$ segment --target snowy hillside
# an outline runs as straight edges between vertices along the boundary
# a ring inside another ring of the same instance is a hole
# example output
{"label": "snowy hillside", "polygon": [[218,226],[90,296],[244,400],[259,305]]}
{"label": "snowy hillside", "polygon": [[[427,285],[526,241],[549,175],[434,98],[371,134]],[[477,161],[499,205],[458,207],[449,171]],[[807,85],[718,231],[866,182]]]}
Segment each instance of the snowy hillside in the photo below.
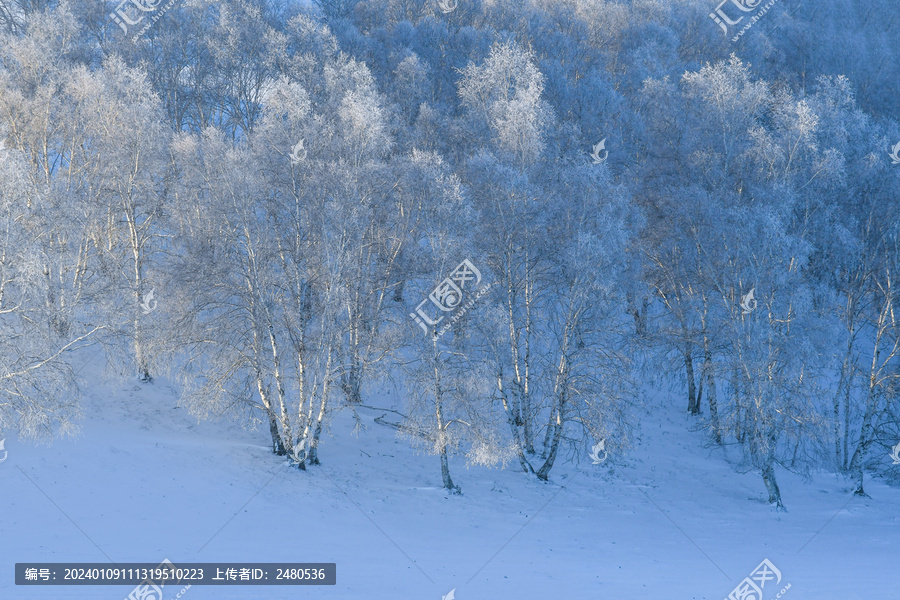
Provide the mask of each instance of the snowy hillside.
{"label": "snowy hillside", "polygon": [[542,484],[511,470],[468,469],[455,457],[452,466],[464,494],[455,497],[442,489],[436,457],[413,453],[392,429],[373,422],[388,411],[358,410],[364,428],[354,433],[354,418],[344,410],[321,444],[322,465],[300,472],[269,452],[263,427],[251,432],[226,423],[198,422],[186,415],[166,383],[98,384],[88,391],[85,426],[75,440],[57,440],[50,448],[8,440],[9,459],[0,465],[0,488],[5,498],[0,527],[1,599],[123,599],[129,587],[15,587],[11,575],[13,562],[148,562],[168,558],[173,562],[336,562],[338,584],[333,587],[240,587],[192,586],[182,597],[191,599],[347,599],[441,598],[454,588],[458,600],[574,598],[722,599],[766,557],[781,571],[790,598],[896,598],[900,491],[870,482],[870,499],[853,498],[849,486],[832,476],[818,475],[809,483],[780,472],[788,513],[772,511],[757,476],[736,474],[723,460],[711,460],[699,434],[689,432],[690,419],[661,394],[649,399],[640,435],[629,457],[611,456],[599,467],[583,456]]}

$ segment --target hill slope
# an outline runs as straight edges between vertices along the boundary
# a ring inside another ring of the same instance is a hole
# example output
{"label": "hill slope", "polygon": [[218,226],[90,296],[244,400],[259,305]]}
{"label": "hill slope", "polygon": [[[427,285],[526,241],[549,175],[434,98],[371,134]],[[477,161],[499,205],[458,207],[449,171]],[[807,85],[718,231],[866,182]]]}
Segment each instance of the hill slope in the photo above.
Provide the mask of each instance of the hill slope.
{"label": "hill slope", "polygon": [[[450,465],[454,479],[463,489],[463,496],[451,497],[441,489],[438,459],[415,452],[389,428],[373,422],[385,412],[360,408],[361,430],[347,411],[338,416],[320,448],[323,465],[301,473],[268,451],[266,431],[248,431],[227,422],[198,422],[177,406],[176,394],[163,381],[150,385],[96,385],[86,399],[86,419],[79,437],[43,447],[7,440],[8,459],[0,465],[0,489],[4,490],[0,521],[0,599],[122,599],[131,587],[15,587],[12,564],[25,561],[134,562],[331,562],[338,563],[336,587],[256,587],[194,586],[181,595],[190,600],[319,598],[348,599],[440,598],[454,588],[458,600],[565,598],[722,599],[766,557],[782,572],[781,586],[768,585],[765,600],[790,583],[786,598],[897,598],[900,523],[900,492],[873,481],[866,485],[872,499],[852,498],[843,482],[822,474],[808,483],[780,470],[778,475],[789,513],[775,513],[766,503],[758,474],[737,474],[691,430],[691,421],[661,395],[651,400],[632,452],[594,467],[586,458],[560,465],[546,485],[511,470],[467,469],[459,458]],[[167,589],[166,600],[180,591]]]}

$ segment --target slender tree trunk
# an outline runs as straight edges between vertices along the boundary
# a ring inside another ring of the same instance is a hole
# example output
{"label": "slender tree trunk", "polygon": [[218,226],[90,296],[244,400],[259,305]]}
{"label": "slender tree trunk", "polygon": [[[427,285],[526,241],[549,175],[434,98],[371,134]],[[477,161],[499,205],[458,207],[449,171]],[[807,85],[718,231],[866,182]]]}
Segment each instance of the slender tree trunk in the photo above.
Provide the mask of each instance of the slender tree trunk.
{"label": "slender tree trunk", "polygon": [[534,473],[533,467],[526,457],[519,429],[516,424],[514,413],[507,398],[507,394],[503,386],[503,374],[501,369],[497,377],[498,387],[501,399],[507,418],[508,425],[515,444],[516,453],[523,471],[527,473]]}
{"label": "slender tree trunk", "polygon": [[[512,397],[513,401],[512,411],[516,427],[524,429],[529,415],[530,410],[526,403],[526,399],[529,393],[527,377],[527,370],[523,373],[519,348],[519,339],[521,331],[517,327],[515,321],[514,293],[512,281],[512,274],[508,269],[506,275],[507,294],[506,307],[508,322],[510,354],[513,365]],[[529,431],[521,434],[524,451],[530,454],[534,453],[533,441],[531,437],[530,427]],[[524,368],[527,368],[527,360]]]}
{"label": "slender tree trunk", "polygon": [[310,439],[313,425],[314,400],[318,396],[316,391],[318,386],[313,382],[307,409],[304,432],[304,439]]}
{"label": "slender tree trunk", "polygon": [[556,403],[554,402],[551,406],[551,411],[545,429],[545,433],[542,446],[542,451],[540,457],[542,461],[547,459],[553,433],[553,424],[556,419]]}
{"label": "slender tree trunk", "polygon": [[[853,312],[855,304],[853,295],[848,293],[846,310],[848,335],[846,352],[841,368],[839,384],[834,398],[833,407],[835,443],[835,457],[837,470],[846,471],[848,458],[849,416],[849,404],[853,383],[855,367],[853,359],[853,352],[855,337],[855,321]],[[841,393],[846,388],[844,399],[845,411],[844,430],[842,435],[840,415]]]}
{"label": "slender tree trunk", "polygon": [[348,403],[357,404],[361,403],[361,382],[359,358],[355,348],[350,350],[350,363],[343,378],[342,384],[342,388],[347,398]]}
{"label": "slender tree trunk", "polygon": [[861,496],[866,496],[863,485],[864,476],[863,461],[867,455],[873,440],[873,436],[874,428],[872,422],[875,412],[875,404],[876,400],[873,387],[875,381],[870,381],[870,388],[867,396],[866,409],[860,434],[860,438],[850,461],[849,470],[857,484],[857,488],[853,494]]}
{"label": "slender tree trunk", "polygon": [[453,483],[450,473],[449,466],[449,458],[446,441],[444,439],[446,426],[443,421],[440,401],[436,401],[436,416],[439,428],[439,434],[442,438],[442,443],[440,451],[440,458],[442,481],[443,487],[452,493],[457,494],[461,492],[460,488]]}
{"label": "slender tree trunk", "polygon": [[286,453],[278,428],[277,417],[272,409],[270,400],[262,379],[261,373],[257,369],[257,388],[268,418],[273,445],[272,449],[274,454],[281,456],[285,455]]}
{"label": "slender tree trunk", "polygon": [[700,412],[698,399],[696,393],[695,380],[693,362],[691,348],[690,345],[684,353],[684,360],[685,364],[688,388],[688,398],[689,402],[688,411],[693,415],[698,415]]}
{"label": "slender tree trunk", "polygon": [[[305,350],[302,337],[296,350],[297,356],[297,380],[299,401],[298,414],[298,432],[302,432],[305,436],[308,425],[305,421],[305,411],[307,399],[307,393],[305,377],[306,377],[305,371],[306,367],[305,360]],[[298,335],[303,336],[302,331]]]}
{"label": "slender tree trunk", "polygon": [[742,444],[745,442],[746,437],[747,425],[745,421],[747,410],[742,407],[742,397],[740,377],[737,367],[731,369],[731,390],[735,408],[734,409],[736,424],[735,428],[737,441]]}
{"label": "slender tree trunk", "polygon": [[[152,382],[152,377],[149,369],[148,360],[145,353],[145,346],[143,340],[144,336],[143,329],[139,314],[134,318],[133,343],[138,374],[140,381],[147,383]],[[138,305],[143,301],[142,294],[142,282],[138,279],[136,287],[136,305]]]}
{"label": "slender tree trunk", "polygon": [[[447,437],[447,425],[444,421],[443,414],[443,401],[442,386],[439,367],[436,360],[433,366],[434,378],[435,414],[437,427],[440,438],[440,458],[442,479],[443,487],[455,495],[460,493],[460,488],[454,485],[450,475],[448,453],[447,448],[448,444]],[[437,357],[437,338],[433,336],[434,356]]]}
{"label": "slender tree trunk", "polygon": [[770,504],[774,504],[779,509],[784,509],[779,487],[776,480],[773,464],[773,458],[769,455],[762,469],[762,476],[769,496],[768,500]]}
{"label": "slender tree trunk", "polygon": [[325,374],[322,384],[322,398],[318,414],[316,420],[316,426],[308,449],[309,462],[312,466],[321,464],[318,455],[317,447],[320,438],[327,410],[330,386],[330,378],[333,350],[329,345],[326,362]]}
{"label": "slender tree trunk", "polygon": [[706,380],[705,373],[701,366],[701,372],[697,382],[696,406],[698,415],[702,413],[702,401],[704,389],[704,385]]}
{"label": "slender tree trunk", "polygon": [[258,330],[259,317],[255,302],[251,277],[247,276],[247,284],[250,300],[250,308],[251,319],[254,368],[258,392],[268,418],[273,444],[273,453],[282,456],[286,454],[285,445],[278,426],[278,417],[273,409],[267,386],[264,381],[262,366],[262,352]]}
{"label": "slender tree trunk", "polygon": [[440,457],[443,487],[452,493],[457,494],[461,492],[460,488],[454,484],[451,478],[449,470],[448,454],[446,448],[442,448],[440,452]]}
{"label": "slender tree trunk", "polygon": [[710,415],[710,425],[712,429],[714,438],[717,444],[722,445],[723,443],[718,412],[716,383],[711,354],[708,342],[705,338],[704,343],[704,364],[702,377],[706,379],[706,386]]}
{"label": "slender tree trunk", "polygon": [[138,370],[138,374],[140,381],[147,383],[152,382],[152,377],[150,372],[143,342],[143,330],[138,318],[136,318],[134,324],[134,344],[135,358]]}
{"label": "slender tree trunk", "polygon": [[[143,291],[143,259],[140,236],[136,220],[136,212],[133,205],[125,202],[124,213],[128,226],[129,242],[133,263],[133,279],[132,283],[136,291],[137,299],[136,305],[143,301],[142,295]],[[137,365],[140,380],[144,382],[152,381],[144,346],[143,332],[139,317],[135,319],[134,340],[135,358]]]}
{"label": "slender tree trunk", "polygon": [[841,375],[837,389],[833,399],[833,425],[835,468],[840,471],[842,467],[841,440],[840,405],[840,400],[844,385],[847,384],[846,379],[847,359],[845,358],[841,368]]}
{"label": "slender tree trunk", "polygon": [[851,376],[850,385],[846,386],[843,406],[844,414],[844,420],[842,452],[843,453],[841,467],[843,471],[847,471],[849,467],[849,443],[851,423],[850,410],[852,377],[855,372],[851,371]]}
{"label": "slender tree trunk", "polygon": [[393,298],[392,298],[394,302],[402,303],[404,298],[403,294],[404,288],[406,281],[404,276],[396,284],[393,289]]}
{"label": "slender tree trunk", "polygon": [[886,328],[886,322],[889,315],[893,316],[892,306],[889,299],[882,310],[878,320],[867,387],[866,402],[866,408],[863,418],[859,441],[850,461],[849,469],[857,483],[856,495],[866,496],[863,486],[864,473],[863,462],[873,441],[874,431],[874,422],[876,414],[878,398],[877,393],[880,364],[881,344]]}
{"label": "slender tree trunk", "polygon": [[564,392],[560,391],[557,395],[557,404],[555,412],[555,418],[552,425],[552,437],[546,459],[536,474],[540,480],[547,481],[549,477],[549,473],[553,466],[557,456],[563,429],[563,420]]}
{"label": "slender tree trunk", "polygon": [[348,364],[341,377],[341,386],[349,404],[361,404],[361,376],[360,351],[360,333],[361,321],[358,292],[357,290],[353,299],[348,306],[348,313],[350,324],[348,347]]}
{"label": "slender tree trunk", "polygon": [[266,409],[270,428],[270,433],[273,443],[273,453],[280,456],[286,455],[286,452],[279,434],[277,423],[277,419],[273,411]]}
{"label": "slender tree trunk", "polygon": [[266,310],[268,335],[272,354],[277,397],[280,417],[282,435],[285,451],[289,454],[293,454],[293,434],[290,416],[287,409],[287,405],[285,395],[285,388],[280,363],[280,359],[277,342],[270,316]]}
{"label": "slender tree trunk", "polygon": [[629,292],[628,299],[628,304],[630,307],[630,313],[633,318],[635,326],[635,334],[638,336],[642,336],[646,334],[646,321],[649,304],[649,300],[645,297],[643,298],[641,307],[637,307],[633,296]]}
{"label": "slender tree trunk", "polygon": [[564,351],[568,346],[568,330],[563,340],[564,353],[560,356],[560,361],[557,369],[556,382],[554,388],[555,406],[555,418],[548,428],[552,427],[552,437],[546,459],[536,474],[539,479],[546,481],[549,477],[549,473],[553,466],[558,453],[559,446],[563,431],[565,419],[565,405],[568,400],[569,384],[568,378],[569,370],[568,358]]}
{"label": "slender tree trunk", "polygon": [[531,281],[531,270],[528,265],[528,256],[526,252],[526,261],[525,318],[525,331],[524,380],[522,401],[521,405],[523,425],[523,433],[526,451],[531,455],[535,454],[532,425],[532,410],[530,378],[531,344],[530,345],[532,324],[531,315],[533,300],[533,281]]}
{"label": "slender tree trunk", "polygon": [[312,451],[310,447],[313,406],[317,387],[314,380],[311,385],[307,386],[306,375],[306,360],[305,347],[302,330],[297,344],[298,378],[298,387],[300,398],[298,413],[298,442],[306,440],[306,455],[297,465],[300,470],[306,470],[306,463]]}

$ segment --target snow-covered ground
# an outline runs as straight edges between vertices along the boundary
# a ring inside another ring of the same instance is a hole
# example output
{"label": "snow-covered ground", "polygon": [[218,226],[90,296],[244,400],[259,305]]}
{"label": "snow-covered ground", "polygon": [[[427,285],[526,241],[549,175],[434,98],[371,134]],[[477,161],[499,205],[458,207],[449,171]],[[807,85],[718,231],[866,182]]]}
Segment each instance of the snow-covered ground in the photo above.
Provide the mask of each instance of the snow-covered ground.
{"label": "snow-covered ground", "polygon": [[[451,473],[464,495],[451,497],[441,489],[438,458],[416,453],[389,428],[373,422],[385,412],[359,409],[365,428],[355,433],[351,414],[340,414],[320,446],[322,466],[300,473],[269,452],[267,430],[249,431],[228,422],[198,422],[177,405],[176,394],[163,380],[149,385],[96,383],[85,398],[86,417],[79,435],[43,447],[7,438],[8,459],[0,465],[0,599],[124,599],[132,586],[15,587],[12,568],[16,562],[213,562],[336,562],[336,586],[192,586],[182,599],[440,599],[454,588],[457,600],[556,599],[722,599],[765,558],[782,572],[780,585],[768,584],[763,600],[771,600],[789,582],[784,599],[885,600],[900,598],[900,491],[868,480],[869,499],[852,498],[843,480],[823,474],[808,482],[781,470],[777,473],[788,513],[774,512],[766,503],[759,474],[737,474],[703,439],[666,393],[650,398],[632,451],[595,467],[588,459],[556,466],[547,485],[508,469],[467,468],[460,458],[451,463]],[[168,586],[166,600],[180,591]]]}

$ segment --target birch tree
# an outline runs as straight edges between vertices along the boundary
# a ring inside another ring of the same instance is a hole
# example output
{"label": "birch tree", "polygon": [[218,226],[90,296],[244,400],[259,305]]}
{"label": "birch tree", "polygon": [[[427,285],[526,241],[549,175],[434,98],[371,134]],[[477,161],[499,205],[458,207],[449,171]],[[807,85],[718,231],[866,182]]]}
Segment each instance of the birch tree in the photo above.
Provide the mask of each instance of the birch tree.
{"label": "birch tree", "polygon": [[[75,351],[93,343],[105,327],[85,318],[84,295],[77,293],[79,269],[79,236],[77,230],[69,236],[48,191],[34,186],[29,175],[31,168],[23,152],[6,147],[6,138],[0,129],[0,341],[0,431],[16,431],[24,437],[47,439],[57,434],[73,433],[81,413],[78,402],[79,391],[72,363]],[[53,296],[55,284],[62,286],[64,302],[58,303]],[[49,274],[61,278],[53,282]]]}
{"label": "birch tree", "polygon": [[215,130],[208,130],[202,138],[188,135],[177,141],[175,154],[184,170],[180,183],[179,207],[184,217],[182,225],[183,262],[181,266],[180,320],[175,325],[182,332],[181,343],[188,356],[188,367],[184,373],[187,403],[196,414],[220,413],[235,408],[247,407],[262,410],[269,428],[273,452],[279,456],[293,452],[293,421],[284,362],[286,340],[281,336],[279,295],[282,288],[276,248],[264,219],[265,194],[254,175],[256,166],[247,148],[231,147]]}

